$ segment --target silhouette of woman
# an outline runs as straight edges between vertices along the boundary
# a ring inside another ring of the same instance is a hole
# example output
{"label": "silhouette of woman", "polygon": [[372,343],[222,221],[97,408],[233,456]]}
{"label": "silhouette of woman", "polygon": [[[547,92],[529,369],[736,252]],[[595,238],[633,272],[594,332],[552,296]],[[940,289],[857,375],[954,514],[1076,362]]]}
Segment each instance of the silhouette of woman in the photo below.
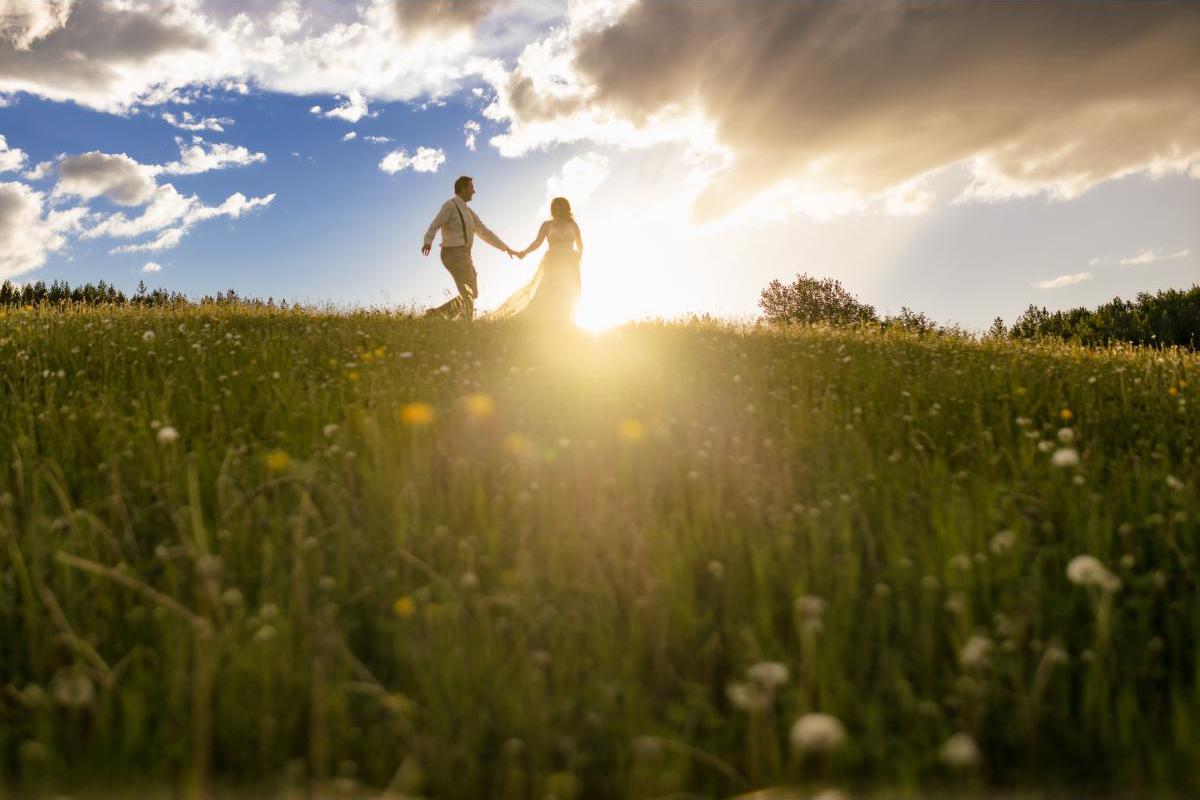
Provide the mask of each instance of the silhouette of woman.
{"label": "silhouette of woman", "polygon": [[542,224],[534,241],[517,256],[522,257],[538,249],[544,241],[549,241],[549,247],[531,281],[511,296],[496,310],[486,315],[487,319],[517,318],[564,325],[571,322],[581,290],[580,263],[583,247],[582,236],[566,198],[558,197],[552,200],[550,208],[551,218]]}

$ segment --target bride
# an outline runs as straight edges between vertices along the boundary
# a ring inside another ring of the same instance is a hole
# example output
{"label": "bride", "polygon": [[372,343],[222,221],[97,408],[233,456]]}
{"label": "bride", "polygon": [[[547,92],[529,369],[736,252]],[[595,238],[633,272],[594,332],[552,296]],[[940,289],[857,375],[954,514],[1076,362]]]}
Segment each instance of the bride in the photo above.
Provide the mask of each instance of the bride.
{"label": "bride", "polygon": [[535,240],[528,247],[517,254],[520,259],[539,248],[544,241],[549,240],[549,247],[531,281],[511,296],[495,310],[485,316],[489,319],[516,318],[563,324],[571,322],[581,290],[580,263],[583,247],[581,232],[573,217],[570,205],[566,198],[558,197],[552,200],[550,207],[551,218],[542,224]]}

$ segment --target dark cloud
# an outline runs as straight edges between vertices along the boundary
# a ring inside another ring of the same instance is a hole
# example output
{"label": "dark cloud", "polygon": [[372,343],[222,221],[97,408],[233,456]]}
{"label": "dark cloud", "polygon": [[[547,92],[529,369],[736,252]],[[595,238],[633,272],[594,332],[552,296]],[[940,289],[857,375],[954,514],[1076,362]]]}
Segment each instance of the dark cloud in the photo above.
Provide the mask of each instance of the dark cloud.
{"label": "dark cloud", "polygon": [[108,94],[122,79],[121,68],[143,64],[164,53],[175,51],[204,50],[208,42],[195,31],[166,21],[161,12],[117,9],[100,0],[87,0],[74,6],[65,6],[61,27],[48,26],[43,35],[31,41],[22,42],[21,30],[13,29],[0,45],[0,88],[6,91],[26,90],[56,99],[78,99],[86,102],[90,97]]}
{"label": "dark cloud", "polygon": [[88,199],[103,195],[117,203],[125,205],[139,205],[148,201],[156,190],[155,169],[141,164],[124,154],[108,154],[96,151],[60,158],[58,168],[60,177],[54,191],[55,195],[73,195]]}
{"label": "dark cloud", "polygon": [[402,32],[406,33],[416,30],[471,27],[489,14],[495,4],[495,0],[393,0],[397,22]]}
{"label": "dark cloud", "polygon": [[[714,216],[786,178],[813,181],[833,189],[875,194],[948,164],[976,157],[980,178],[974,194],[998,196],[1044,189],[1068,197],[1106,178],[1148,168],[1185,169],[1200,152],[1200,3],[1083,2],[1061,3],[950,2],[946,0],[759,0],[711,2],[642,0],[613,25],[576,40],[574,66],[593,92],[588,102],[639,122],[673,104],[697,104],[716,125],[719,139],[733,150],[736,162],[700,199],[699,216]],[[518,70],[509,86],[517,121],[550,117],[573,109],[537,95]]]}

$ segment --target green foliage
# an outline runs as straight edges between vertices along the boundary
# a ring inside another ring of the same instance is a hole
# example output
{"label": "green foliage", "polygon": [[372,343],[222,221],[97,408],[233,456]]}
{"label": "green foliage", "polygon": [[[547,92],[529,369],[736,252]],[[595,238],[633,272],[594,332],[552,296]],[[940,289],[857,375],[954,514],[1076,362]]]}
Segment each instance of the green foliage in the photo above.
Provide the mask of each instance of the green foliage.
{"label": "green foliage", "polygon": [[[0,310],[0,787],[47,796],[100,785],[181,784],[197,797],[216,782],[297,796],[309,782],[344,792],[454,798],[727,796],[792,782],[947,788],[954,797],[984,785],[1131,788],[1137,796],[1200,792],[1200,583],[1196,579],[1200,356],[1179,350],[955,339],[875,328],[746,330],[711,324],[633,326],[602,335],[537,336],[519,327],[219,305],[149,307],[134,305]],[[844,728],[846,744],[826,755],[791,748],[792,723],[810,711],[833,715]],[[981,764],[955,771],[942,758],[969,756],[975,742]]]}
{"label": "green foliage", "polygon": [[859,325],[877,321],[877,315],[874,308],[861,302],[841,285],[840,281],[830,278],[818,278],[800,273],[793,282],[786,285],[775,279],[762,291],[759,303],[768,322],[775,324],[828,325],[840,327]]}
{"label": "green foliage", "polygon": [[1011,335],[1015,338],[1053,337],[1093,345],[1121,342],[1143,345],[1181,346],[1195,348],[1200,340],[1200,284],[1188,290],[1164,290],[1154,294],[1140,293],[1135,301],[1123,301],[1119,297],[1093,310],[1082,308],[1052,312],[1031,305],[1013,325]]}

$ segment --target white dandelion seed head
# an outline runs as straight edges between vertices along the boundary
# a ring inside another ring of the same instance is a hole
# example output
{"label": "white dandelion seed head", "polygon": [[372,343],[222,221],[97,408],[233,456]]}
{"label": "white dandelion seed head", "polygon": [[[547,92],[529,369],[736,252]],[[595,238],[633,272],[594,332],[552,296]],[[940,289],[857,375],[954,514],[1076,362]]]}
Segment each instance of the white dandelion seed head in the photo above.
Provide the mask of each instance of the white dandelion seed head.
{"label": "white dandelion seed head", "polygon": [[50,691],[56,703],[67,708],[80,708],[90,705],[94,697],[94,686],[92,681],[84,671],[73,667],[61,669],[52,677]]}
{"label": "white dandelion seed head", "polygon": [[799,752],[830,752],[840,747],[846,739],[846,731],[841,721],[832,715],[821,713],[809,713],[798,718],[792,726],[789,737],[792,748]]}
{"label": "white dandelion seed head", "polygon": [[738,683],[727,686],[727,696],[733,706],[744,711],[755,713],[765,711],[770,705],[772,701],[772,696],[755,683]]}
{"label": "white dandelion seed head", "polygon": [[1016,536],[1013,531],[1006,529],[1000,531],[992,537],[989,543],[989,548],[993,554],[1000,555],[1005,553],[1012,548],[1016,540]]}
{"label": "white dandelion seed head", "polygon": [[322,430],[323,434],[326,438],[332,438],[338,431],[340,427],[336,424],[331,423],[325,425]]}
{"label": "white dandelion seed head", "polygon": [[1120,589],[1121,581],[1107,569],[1102,562],[1090,555],[1078,555],[1070,561],[1066,569],[1066,576],[1071,583],[1083,586],[1095,586],[1107,592],[1114,592]]}
{"label": "white dandelion seed head", "polygon": [[1075,439],[1075,433],[1072,428],[1066,427],[1058,429],[1057,436],[1060,443],[1067,444],[1072,443]]}
{"label": "white dandelion seed head", "polygon": [[959,655],[961,664],[966,667],[975,668],[986,666],[994,644],[987,636],[973,635],[968,640],[961,650]]}
{"label": "white dandelion seed head", "polygon": [[976,766],[980,763],[981,757],[978,747],[975,741],[969,734],[960,732],[953,735],[943,744],[939,751],[940,760],[952,767],[963,769]]}
{"label": "white dandelion seed head", "polygon": [[156,337],[155,331],[151,330],[146,330],[142,335],[142,341],[147,342],[153,341]]}
{"label": "white dandelion seed head", "polygon": [[1073,448],[1060,448],[1054,452],[1051,458],[1051,463],[1054,467],[1061,468],[1067,468],[1077,466],[1080,462],[1079,452]]}
{"label": "white dandelion seed head", "polygon": [[747,669],[746,674],[749,679],[762,688],[771,692],[788,683],[789,677],[789,670],[783,663],[770,661],[756,663]]}
{"label": "white dandelion seed head", "polygon": [[812,595],[804,595],[797,598],[795,602],[796,611],[807,620],[815,620],[819,621],[823,616],[826,605],[824,598]]}
{"label": "white dandelion seed head", "polygon": [[173,426],[165,425],[158,429],[156,436],[157,442],[161,445],[170,445],[177,441],[179,437],[178,431]]}

